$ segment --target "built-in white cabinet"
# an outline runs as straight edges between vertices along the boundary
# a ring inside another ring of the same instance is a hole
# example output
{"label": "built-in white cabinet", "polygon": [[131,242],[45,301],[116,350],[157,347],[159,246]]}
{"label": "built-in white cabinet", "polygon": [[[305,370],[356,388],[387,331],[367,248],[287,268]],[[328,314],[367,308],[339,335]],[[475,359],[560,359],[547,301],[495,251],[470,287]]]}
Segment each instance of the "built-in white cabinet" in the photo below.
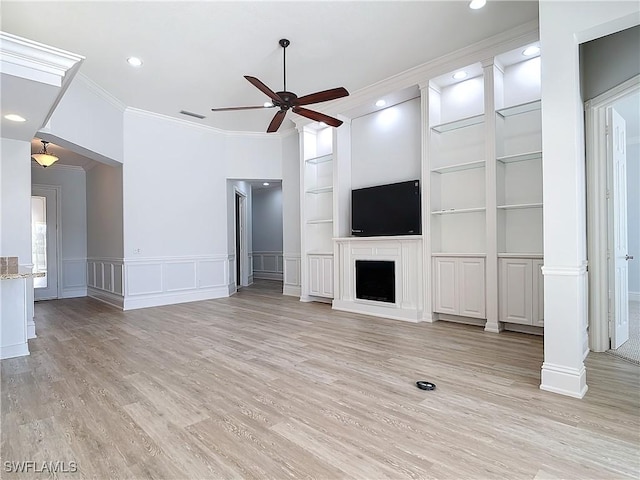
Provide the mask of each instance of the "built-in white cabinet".
{"label": "built-in white cabinet", "polygon": [[303,160],[301,175],[301,212],[303,261],[302,262],[302,300],[311,300],[310,296],[331,298],[333,294],[333,255],[334,173],[333,128],[314,125],[304,126],[301,136],[301,149]]}
{"label": "built-in white cabinet", "polygon": [[322,297],[333,298],[333,255],[308,255],[309,267],[309,294],[315,296]]}
{"label": "built-in white cabinet", "polygon": [[519,258],[499,258],[499,318],[501,322],[542,327],[544,323],[543,318],[543,298],[544,298],[542,273],[541,269],[543,262],[541,258]]}
{"label": "built-in white cabinet", "polygon": [[481,257],[457,257],[435,256],[433,260],[433,274],[434,294],[433,303],[435,312],[439,313],[476,318],[485,318],[485,259]]}

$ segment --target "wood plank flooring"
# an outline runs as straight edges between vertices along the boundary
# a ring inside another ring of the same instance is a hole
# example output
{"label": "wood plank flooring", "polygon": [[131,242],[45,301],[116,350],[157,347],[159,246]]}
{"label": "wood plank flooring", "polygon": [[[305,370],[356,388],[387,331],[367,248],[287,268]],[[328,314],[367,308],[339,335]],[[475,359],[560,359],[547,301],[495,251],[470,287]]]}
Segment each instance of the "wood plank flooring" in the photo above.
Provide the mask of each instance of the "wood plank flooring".
{"label": "wood plank flooring", "polygon": [[[31,356],[1,361],[1,478],[47,478],[47,474],[7,474],[6,461],[77,462],[78,473],[58,474],[59,478],[212,478],[334,479],[423,478],[580,478],[638,478],[640,471],[640,367],[606,354],[591,354],[587,360],[589,392],[582,401],[538,390],[543,353],[542,338],[514,333],[488,334],[480,328],[450,323],[415,324],[332,311],[329,305],[300,303],[297,299],[278,295],[278,283],[262,281],[230,298],[124,312],[87,298],[42,302],[35,305],[38,338],[30,341]],[[436,382],[436,391],[421,391],[414,386],[419,378]]]}

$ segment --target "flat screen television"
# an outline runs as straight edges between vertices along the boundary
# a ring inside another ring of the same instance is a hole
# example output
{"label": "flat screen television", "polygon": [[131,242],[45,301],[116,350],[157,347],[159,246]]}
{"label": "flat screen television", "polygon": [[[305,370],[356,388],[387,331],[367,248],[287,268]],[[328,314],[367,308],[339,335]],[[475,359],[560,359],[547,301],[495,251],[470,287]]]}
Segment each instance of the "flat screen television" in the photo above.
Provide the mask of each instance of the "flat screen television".
{"label": "flat screen television", "polygon": [[403,182],[376,186],[352,190],[352,236],[380,236],[421,235],[421,205],[420,184],[419,180],[412,180]]}

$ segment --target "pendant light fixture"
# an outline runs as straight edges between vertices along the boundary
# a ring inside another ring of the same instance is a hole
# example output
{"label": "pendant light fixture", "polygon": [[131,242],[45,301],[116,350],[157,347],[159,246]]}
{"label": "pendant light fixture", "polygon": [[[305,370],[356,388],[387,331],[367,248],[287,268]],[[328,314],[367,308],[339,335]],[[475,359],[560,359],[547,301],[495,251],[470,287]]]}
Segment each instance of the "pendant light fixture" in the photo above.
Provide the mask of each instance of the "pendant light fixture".
{"label": "pendant light fixture", "polygon": [[50,143],[41,139],[43,146],[42,150],[38,153],[32,155],[32,158],[40,165],[45,168],[50,166],[60,159],[56,156],[48,153],[47,150],[47,144]]}

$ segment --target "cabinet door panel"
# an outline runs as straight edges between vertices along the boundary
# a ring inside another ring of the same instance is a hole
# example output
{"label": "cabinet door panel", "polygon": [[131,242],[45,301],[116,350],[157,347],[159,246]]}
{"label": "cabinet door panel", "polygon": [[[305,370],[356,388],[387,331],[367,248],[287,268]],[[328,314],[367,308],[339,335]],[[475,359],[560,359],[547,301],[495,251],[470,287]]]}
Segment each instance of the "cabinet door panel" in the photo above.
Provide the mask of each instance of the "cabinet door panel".
{"label": "cabinet door panel", "polygon": [[544,324],[544,281],[542,272],[543,260],[533,260],[532,264],[533,268],[533,325],[542,327]]}
{"label": "cabinet door panel", "polygon": [[333,298],[333,257],[322,257],[322,296]]}
{"label": "cabinet door panel", "polygon": [[484,259],[478,258],[460,258],[458,272],[459,276],[459,315],[477,318],[486,318],[485,310],[485,270]]}
{"label": "cabinet door panel", "polygon": [[505,322],[529,325],[533,325],[532,316],[532,264],[531,260],[525,259],[500,259],[500,275],[499,284],[500,310],[499,320]]}
{"label": "cabinet door panel", "polygon": [[456,278],[457,261],[453,258],[437,258],[434,258],[434,311],[439,313],[458,314],[458,300]]}
{"label": "cabinet door panel", "polygon": [[318,296],[321,295],[321,276],[322,266],[321,262],[322,258],[315,256],[309,256],[309,294]]}

